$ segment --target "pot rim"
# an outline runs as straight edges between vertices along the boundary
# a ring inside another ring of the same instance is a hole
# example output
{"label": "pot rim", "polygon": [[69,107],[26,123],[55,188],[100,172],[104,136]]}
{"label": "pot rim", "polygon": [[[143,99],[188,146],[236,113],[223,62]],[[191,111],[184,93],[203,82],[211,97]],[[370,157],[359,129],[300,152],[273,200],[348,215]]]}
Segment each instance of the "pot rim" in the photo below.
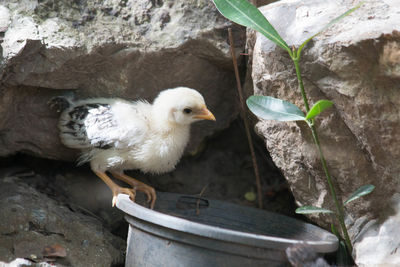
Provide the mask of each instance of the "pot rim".
{"label": "pot rim", "polygon": [[118,194],[116,206],[121,210],[130,216],[147,222],[152,224],[186,233],[213,239],[264,248],[282,249],[283,250],[290,246],[297,244],[301,244],[310,246],[318,253],[328,253],[336,251],[338,247],[338,240],[336,236],[329,232],[316,226],[304,222],[305,225],[309,225],[321,231],[321,240],[317,241],[306,241],[294,239],[276,237],[259,234],[243,232],[191,221],[187,219],[181,218],[163,213],[158,211],[149,209],[131,201],[128,195],[122,194]]}

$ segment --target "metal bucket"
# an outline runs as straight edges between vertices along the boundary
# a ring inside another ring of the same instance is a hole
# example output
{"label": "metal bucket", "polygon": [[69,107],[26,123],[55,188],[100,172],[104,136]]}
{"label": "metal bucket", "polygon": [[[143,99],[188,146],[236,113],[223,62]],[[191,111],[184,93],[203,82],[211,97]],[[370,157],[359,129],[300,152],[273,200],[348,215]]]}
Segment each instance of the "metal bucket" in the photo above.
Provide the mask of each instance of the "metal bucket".
{"label": "metal bucket", "polygon": [[159,266],[166,267],[243,266],[290,266],[285,254],[285,249],[295,244],[306,244],[318,253],[328,253],[336,251],[338,246],[338,241],[336,236],[318,227],[286,216],[257,209],[214,200],[168,193],[157,193],[158,198],[153,211],[129,200],[128,195],[118,195],[117,207],[126,213],[125,219],[130,223],[127,244],[126,266],[130,267]]}

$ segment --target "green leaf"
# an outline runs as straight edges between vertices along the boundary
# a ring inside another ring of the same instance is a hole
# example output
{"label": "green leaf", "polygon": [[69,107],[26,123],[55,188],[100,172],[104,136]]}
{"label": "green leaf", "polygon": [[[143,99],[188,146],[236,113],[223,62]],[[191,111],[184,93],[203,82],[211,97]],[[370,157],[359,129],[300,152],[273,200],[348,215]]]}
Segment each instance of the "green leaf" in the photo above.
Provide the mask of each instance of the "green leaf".
{"label": "green leaf", "polygon": [[303,206],[298,208],[294,211],[298,214],[304,214],[321,213],[333,213],[333,211],[326,209],[318,207],[310,206]]}
{"label": "green leaf", "polygon": [[372,192],[375,188],[375,186],[370,184],[366,185],[364,185],[357,189],[344,203],[345,205],[352,201],[357,199]]}
{"label": "green leaf", "polygon": [[221,14],[230,20],[234,22],[243,26],[251,28],[259,32],[282,48],[286,50],[291,54],[291,50],[287,44],[278,33],[275,29],[259,10],[256,7],[245,0],[213,0],[215,5]]}
{"label": "green leaf", "polygon": [[336,253],[336,262],[337,266],[355,266],[351,256],[348,252],[348,249],[345,242],[342,240],[340,240],[339,243],[339,247]]}
{"label": "green leaf", "polygon": [[294,121],[305,120],[304,114],[298,107],[291,103],[283,100],[267,96],[250,96],[246,102],[249,109],[257,116],[261,118],[266,120],[289,121]]}
{"label": "green leaf", "polygon": [[254,202],[257,198],[257,196],[255,192],[249,191],[251,192],[246,192],[244,196],[246,200],[251,201],[249,202]]}
{"label": "green leaf", "polygon": [[306,116],[307,121],[308,120],[311,119],[315,117],[325,110],[333,105],[333,102],[328,100],[318,100],[314,105],[309,111]]}
{"label": "green leaf", "polygon": [[350,14],[356,10],[361,7],[364,2],[361,2],[356,6],[337,17],[332,20],[327,24],[318,32],[310,37],[300,45],[299,49],[297,51],[297,57],[299,57],[301,53],[302,50],[307,43],[315,37],[320,34],[328,28],[342,19]]}
{"label": "green leaf", "polygon": [[333,223],[331,223],[331,232],[339,238],[340,238],[340,235]]}
{"label": "green leaf", "polygon": [[336,253],[336,262],[337,266],[353,266],[354,264],[354,262],[352,262],[352,259],[349,254],[348,251],[346,244],[336,228],[332,222],[331,226],[331,230],[334,235],[336,235],[339,240],[339,245],[338,249]]}

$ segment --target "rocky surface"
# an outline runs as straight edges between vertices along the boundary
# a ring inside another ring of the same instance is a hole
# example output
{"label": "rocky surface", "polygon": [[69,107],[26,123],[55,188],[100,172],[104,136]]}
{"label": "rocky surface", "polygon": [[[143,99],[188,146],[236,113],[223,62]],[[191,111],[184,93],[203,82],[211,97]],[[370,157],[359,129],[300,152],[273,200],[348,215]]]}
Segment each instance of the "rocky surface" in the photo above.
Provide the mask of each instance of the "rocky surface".
{"label": "rocky surface", "polygon": [[362,232],[357,237],[355,241],[356,243],[354,247],[356,256],[357,254],[356,264],[361,267],[366,266],[399,266],[400,250],[400,234],[398,230],[398,227],[400,223],[400,193],[395,193],[390,199],[390,206],[392,210],[386,208],[379,218],[367,222],[363,228]]}
{"label": "rocky surface", "polygon": [[86,215],[70,206],[65,205],[54,200],[30,186],[22,179],[12,174],[3,173],[0,182],[0,204],[2,202],[0,218],[0,261],[10,262],[17,258],[24,258],[36,262],[55,262],[57,266],[116,266],[124,263],[125,240],[113,235],[103,227],[102,222],[93,216]]}
{"label": "rocky surface", "polygon": [[[384,220],[391,220],[388,214],[395,212],[391,198],[399,190],[400,172],[400,86],[399,57],[400,38],[399,29],[400,9],[396,1],[388,0],[381,1],[373,0],[367,2],[358,10],[314,39],[305,49],[301,62],[301,66],[305,85],[311,104],[320,99],[329,99],[335,103],[334,107],[322,114],[317,120],[318,129],[324,152],[339,194],[343,200],[361,185],[372,183],[377,187],[372,194],[347,206],[347,215],[346,222],[350,228],[351,239],[356,241],[355,257],[357,262],[364,263],[368,266],[367,253],[361,253],[359,248],[369,239],[360,238],[362,231],[368,228],[370,220],[379,218],[368,236],[377,238],[385,228]],[[333,208],[323,172],[308,127],[303,123],[285,123],[270,121],[260,121],[255,128],[265,138],[267,147],[275,163],[283,172],[299,205],[312,205]],[[303,108],[302,98],[299,91],[293,65],[287,53],[259,34],[251,34],[248,41],[253,59],[251,63],[254,93],[276,97],[289,101]],[[307,1],[281,1],[261,8],[262,12],[277,29],[290,46],[297,46],[328,22],[354,5],[354,1],[324,1],[313,0]],[[375,258],[383,259],[393,251],[397,251],[397,243],[389,242],[382,251],[374,250],[376,243],[368,248],[375,251]],[[331,218],[323,216],[312,219],[327,227]],[[390,263],[400,264],[400,258],[395,254]],[[391,234],[397,237],[400,233],[397,227]]]}
{"label": "rocky surface", "polygon": [[[89,97],[121,97],[129,99],[145,98],[151,101],[160,90],[178,86],[186,86],[196,88],[204,95],[209,107],[217,117],[218,123],[214,124],[200,123],[193,127],[193,138],[189,150],[194,151],[203,138],[218,130],[226,128],[237,114],[236,98],[231,60],[227,40],[227,27],[232,26],[218,14],[211,1],[206,0],[186,1],[114,0],[100,1],[44,1],[0,1],[0,38],[2,54],[0,58],[1,95],[0,100],[0,156],[9,155],[19,150],[45,158],[72,160],[76,154],[60,145],[55,125],[58,116],[47,107],[47,102],[53,95],[72,94],[78,98]],[[233,26],[237,47],[241,50],[244,46],[244,29]]]}

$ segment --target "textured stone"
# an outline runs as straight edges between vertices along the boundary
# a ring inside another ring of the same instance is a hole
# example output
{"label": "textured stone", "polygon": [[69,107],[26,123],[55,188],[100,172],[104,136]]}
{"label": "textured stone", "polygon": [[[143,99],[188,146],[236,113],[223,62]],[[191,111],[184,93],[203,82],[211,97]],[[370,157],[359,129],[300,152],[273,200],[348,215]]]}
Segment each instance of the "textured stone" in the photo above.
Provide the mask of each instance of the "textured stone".
{"label": "textured stone", "polygon": [[45,262],[36,263],[32,261],[20,258],[18,258],[8,263],[4,262],[1,262],[0,260],[0,267],[21,267],[32,266],[49,267],[54,266],[50,264]]}
{"label": "textured stone", "polygon": [[[400,8],[395,1],[383,1],[373,0],[365,3],[360,9],[325,31],[314,39],[305,49],[300,63],[306,91],[312,104],[321,99],[328,99],[334,102],[335,106],[318,117],[317,126],[324,152],[340,198],[343,200],[361,185],[373,184],[377,187],[372,194],[348,205],[346,222],[350,228],[350,233],[353,241],[368,222],[391,209],[391,196],[399,191],[400,171],[400,112],[399,54],[400,38],[399,30]],[[267,147],[275,163],[283,172],[299,205],[314,205],[334,209],[319,158],[308,127],[305,123],[261,121],[255,126],[259,133],[265,138]],[[269,95],[289,101],[300,107],[304,107],[292,62],[287,53],[258,33],[249,35],[250,50],[252,54],[252,76],[255,94]],[[316,0],[304,1],[288,0],[275,3],[261,8],[262,11],[290,46],[297,46],[335,17],[354,6],[354,1],[320,1]],[[320,224],[328,226],[330,222],[330,216],[311,217]],[[397,229],[394,235],[400,234]]]}
{"label": "textured stone", "polygon": [[400,234],[398,230],[400,222],[400,196],[397,192],[391,199],[391,207],[393,210],[386,209],[387,214],[382,213],[379,220],[371,220],[363,227],[363,231],[356,238],[354,247],[357,257],[356,262],[357,266],[400,266]]}
{"label": "textured stone", "polygon": [[[235,104],[234,79],[227,40],[227,27],[233,26],[220,16],[210,0],[184,1],[117,0],[97,1],[24,1],[0,1],[0,13],[9,14],[8,23],[0,22],[6,28],[2,45],[2,55],[0,59],[1,95],[0,122],[1,144],[0,155],[4,156],[17,151],[23,151],[43,157],[58,159],[73,159],[74,153],[60,146],[55,125],[58,116],[49,110],[46,103],[51,96],[72,93],[78,98],[89,97],[121,97],[129,99],[145,98],[151,101],[160,90],[178,86],[188,86],[199,90],[204,96],[210,108],[219,120],[217,124],[200,123],[194,126],[191,150],[198,146],[202,139],[217,130],[225,128],[237,114],[237,108]],[[242,28],[233,25],[238,49],[242,49],[244,32]]]}
{"label": "textured stone", "polygon": [[0,178],[0,201],[2,205],[0,217],[0,261],[8,262],[17,258],[24,258],[36,261],[43,261],[46,255],[43,251],[44,247],[58,245],[66,250],[66,257],[62,257],[57,260],[57,266],[109,266],[122,264],[124,260],[125,241],[109,233],[96,218],[73,211],[65,205],[60,204],[29,186],[16,177],[10,176]]}

